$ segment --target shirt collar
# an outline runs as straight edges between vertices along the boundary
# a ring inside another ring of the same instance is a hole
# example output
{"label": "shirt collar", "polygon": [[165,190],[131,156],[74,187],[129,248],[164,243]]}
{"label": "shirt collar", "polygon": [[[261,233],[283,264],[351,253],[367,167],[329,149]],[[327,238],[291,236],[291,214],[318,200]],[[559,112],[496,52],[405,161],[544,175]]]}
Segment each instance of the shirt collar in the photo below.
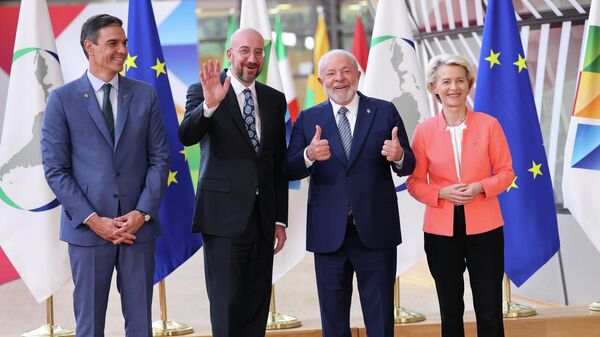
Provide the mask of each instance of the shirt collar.
{"label": "shirt collar", "polygon": [[227,74],[231,79],[231,85],[237,97],[241,94],[243,90],[247,88],[251,90],[252,94],[256,97],[256,92],[255,85],[256,81],[253,81],[250,86],[247,87],[243,84],[232,74],[231,69],[227,69]]}
{"label": "shirt collar", "polygon": [[[92,74],[88,69],[87,71],[87,75],[90,82],[95,92],[98,92],[106,82],[105,82]],[[119,85],[119,75],[117,74],[107,83],[110,83],[117,91],[118,89]]]}
{"label": "shirt collar", "polygon": [[[345,106],[348,110],[349,113],[354,114],[358,111],[359,100],[359,96],[356,92],[353,98],[349,104],[345,105]],[[329,99],[330,103],[331,103],[334,114],[335,116],[342,105],[339,104],[335,102],[331,99]]]}

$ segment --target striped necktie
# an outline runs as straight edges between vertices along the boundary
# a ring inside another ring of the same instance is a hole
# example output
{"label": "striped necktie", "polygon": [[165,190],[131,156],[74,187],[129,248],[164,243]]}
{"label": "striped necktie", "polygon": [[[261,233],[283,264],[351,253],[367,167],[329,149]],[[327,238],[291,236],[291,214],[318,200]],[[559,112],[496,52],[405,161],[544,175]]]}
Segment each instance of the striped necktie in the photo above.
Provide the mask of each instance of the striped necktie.
{"label": "striped necktie", "polygon": [[349,121],[345,114],[349,111],[346,107],[342,106],[338,111],[338,121],[337,123],[342,143],[347,160],[350,154],[352,139],[352,134]]}

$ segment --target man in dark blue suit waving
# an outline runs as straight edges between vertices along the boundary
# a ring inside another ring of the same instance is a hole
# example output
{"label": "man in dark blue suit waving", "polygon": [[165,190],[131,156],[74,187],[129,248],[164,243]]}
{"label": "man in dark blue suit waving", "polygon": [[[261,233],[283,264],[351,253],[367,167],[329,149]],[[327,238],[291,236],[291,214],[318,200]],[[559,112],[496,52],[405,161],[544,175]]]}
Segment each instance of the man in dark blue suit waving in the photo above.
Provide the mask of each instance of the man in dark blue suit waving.
{"label": "man in dark blue suit waving", "polygon": [[400,116],[392,103],[362,95],[356,91],[360,74],[356,60],[352,54],[342,50],[331,50],[319,60],[319,80],[330,99],[301,113],[295,123],[284,165],[288,178],[295,180],[310,176],[307,223],[307,249],[314,254],[323,336],[351,337],[349,321],[353,274],[356,273],[366,329],[370,337],[393,337],[393,291],[396,263],[396,246],[401,243],[401,236],[396,194],[391,171],[401,176],[411,174],[416,163]]}

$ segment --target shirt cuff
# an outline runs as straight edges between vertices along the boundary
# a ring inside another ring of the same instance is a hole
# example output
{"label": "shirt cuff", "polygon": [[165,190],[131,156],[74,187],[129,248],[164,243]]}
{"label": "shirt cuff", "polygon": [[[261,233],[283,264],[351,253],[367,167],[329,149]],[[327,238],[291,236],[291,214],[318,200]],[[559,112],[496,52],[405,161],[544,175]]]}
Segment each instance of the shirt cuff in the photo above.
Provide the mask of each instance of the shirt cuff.
{"label": "shirt cuff", "polygon": [[401,159],[397,161],[393,161],[393,162],[395,165],[397,169],[402,169],[403,165],[404,157],[404,152],[403,150],[402,157]]}
{"label": "shirt cuff", "polygon": [[283,226],[281,227],[287,228],[287,225],[281,222],[276,222],[276,225]]}
{"label": "shirt cuff", "polygon": [[203,103],[203,116],[207,118],[210,118],[213,114],[215,110],[219,107],[220,103],[215,106],[211,108],[208,108],[208,107],[205,100]]}
{"label": "shirt cuff", "polygon": [[88,216],[83,222],[83,224],[86,224],[87,226],[87,223],[91,217],[97,214],[98,213],[94,212]]}
{"label": "shirt cuff", "polygon": [[311,167],[314,163],[315,162],[314,160],[312,161],[308,159],[307,154],[307,149],[306,147],[303,153],[304,160],[305,164],[306,169],[307,168]]}

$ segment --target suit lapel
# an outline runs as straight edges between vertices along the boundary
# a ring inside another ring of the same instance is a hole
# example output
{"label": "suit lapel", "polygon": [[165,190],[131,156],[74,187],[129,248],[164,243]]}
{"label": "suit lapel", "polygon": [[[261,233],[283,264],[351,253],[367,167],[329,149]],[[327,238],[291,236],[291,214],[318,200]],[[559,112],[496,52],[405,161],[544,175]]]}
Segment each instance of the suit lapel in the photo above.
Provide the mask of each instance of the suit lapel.
{"label": "suit lapel", "polygon": [[[320,126],[322,129],[322,139],[327,139],[329,142],[330,150],[341,163],[345,166],[347,166],[348,161],[345,154],[339,131],[336,121],[334,117],[333,108],[328,98],[323,104],[323,115],[321,118],[322,123]],[[313,137],[314,135],[314,129],[313,131]]]}
{"label": "suit lapel", "polygon": [[94,90],[87,76],[87,72],[79,79],[80,85],[80,93],[83,100],[84,105],[87,111],[103,136],[109,146],[114,149],[114,143],[107,126]]}
{"label": "suit lapel", "polygon": [[354,129],[348,167],[352,165],[356,159],[367,137],[376,112],[376,108],[370,104],[368,99],[360,94],[359,95],[359,103],[356,122]]}
{"label": "suit lapel", "polygon": [[118,105],[117,120],[115,134],[115,144],[119,145],[118,144],[124,129],[125,124],[127,120],[132,94],[129,87],[124,79],[119,75]]}

